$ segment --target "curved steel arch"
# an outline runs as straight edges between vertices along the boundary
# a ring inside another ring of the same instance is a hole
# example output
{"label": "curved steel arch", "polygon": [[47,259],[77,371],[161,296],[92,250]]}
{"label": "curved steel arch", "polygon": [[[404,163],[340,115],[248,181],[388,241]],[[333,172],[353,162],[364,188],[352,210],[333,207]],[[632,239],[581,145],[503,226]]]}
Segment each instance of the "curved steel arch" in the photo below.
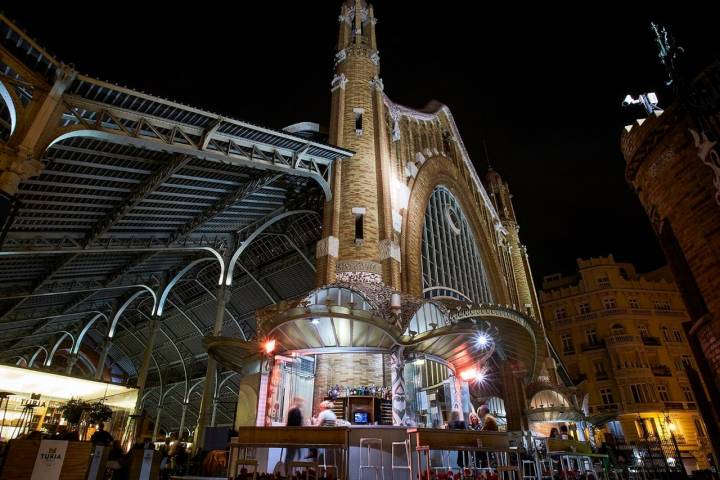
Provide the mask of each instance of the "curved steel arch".
{"label": "curved steel arch", "polygon": [[242,243],[231,258],[227,267],[227,272],[225,284],[231,287],[235,264],[239,258],[252,241],[256,238],[265,230],[277,222],[290,216],[302,214],[312,214],[319,215],[319,213],[313,210],[293,210],[278,215],[269,219],[259,227],[244,241]]}
{"label": "curved steel arch", "polygon": [[53,358],[57,350],[66,337],[70,336],[72,343],[70,348],[71,352],[76,342],[75,337],[71,333],[67,331],[63,331],[63,333],[55,343],[51,351],[47,357],[44,366],[51,366]]}
{"label": "curved steel arch", "polygon": [[[31,357],[29,362],[28,363],[28,368],[31,368],[34,364],[41,350],[45,352],[46,356],[46,362],[48,357],[48,352],[46,348],[44,346],[40,345],[33,355]],[[35,346],[30,346],[30,348],[34,347]]]}
{"label": "curved steel arch", "polygon": [[[165,287],[158,301],[156,312],[157,316],[161,316],[164,310],[164,306],[171,289],[176,285],[179,280],[196,266],[201,263],[212,260],[212,258],[206,257],[204,258],[196,259],[179,271]],[[222,264],[221,266],[221,276],[222,274]]]}
{"label": "curved steel arch", "polygon": [[148,292],[152,295],[153,299],[153,305],[152,309],[151,314],[154,314],[156,309],[157,303],[157,296],[155,292],[149,287],[144,285],[138,285],[139,287],[143,287],[143,289],[135,293],[119,308],[110,324],[108,332],[108,337],[111,338],[114,336],[115,330],[119,321],[121,316],[130,304],[136,299],[144,293]]}
{"label": "curved steel arch", "polygon": [[0,79],[0,97],[4,102],[8,110],[10,117],[10,137],[13,134],[17,125],[17,111],[15,107],[15,103],[12,95],[3,82]]}
{"label": "curved steel arch", "polygon": [[103,313],[99,313],[89,320],[78,335],[77,339],[76,339],[72,349],[71,348],[71,353],[76,354],[78,353],[83,339],[84,337],[93,325],[98,318],[104,317],[105,321],[108,322],[108,317]]}

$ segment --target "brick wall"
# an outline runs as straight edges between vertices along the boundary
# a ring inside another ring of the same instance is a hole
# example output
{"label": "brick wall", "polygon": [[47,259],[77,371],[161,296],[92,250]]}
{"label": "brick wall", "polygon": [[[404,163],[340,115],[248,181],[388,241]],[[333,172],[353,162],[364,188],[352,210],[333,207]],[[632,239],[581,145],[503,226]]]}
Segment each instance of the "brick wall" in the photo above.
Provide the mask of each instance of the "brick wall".
{"label": "brick wall", "polygon": [[338,385],[354,386],[371,385],[379,385],[390,386],[389,374],[390,370],[385,364],[388,360],[387,356],[378,354],[324,354],[316,356],[316,370],[313,409],[313,414],[317,413],[319,404],[327,394],[331,386]]}

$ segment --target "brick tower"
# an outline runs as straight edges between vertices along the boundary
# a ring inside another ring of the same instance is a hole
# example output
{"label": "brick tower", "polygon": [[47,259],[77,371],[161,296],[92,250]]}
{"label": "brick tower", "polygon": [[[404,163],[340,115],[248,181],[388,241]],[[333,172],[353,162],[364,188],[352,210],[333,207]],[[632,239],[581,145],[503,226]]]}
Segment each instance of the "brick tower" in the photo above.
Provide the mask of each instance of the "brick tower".
{"label": "brick tower", "polygon": [[356,154],[348,161],[336,162],[333,177],[333,198],[324,207],[324,236],[317,246],[317,284],[321,285],[334,282],[338,273],[346,272],[362,272],[379,276],[385,284],[394,288],[400,288],[400,247],[393,228],[390,195],[391,164],[388,147],[382,87],[382,82],[379,78],[379,56],[376,42],[374,8],[363,0],[348,0],[341,8],[337,49],[335,57],[335,73],[331,85],[332,97],[329,142],[353,150]]}

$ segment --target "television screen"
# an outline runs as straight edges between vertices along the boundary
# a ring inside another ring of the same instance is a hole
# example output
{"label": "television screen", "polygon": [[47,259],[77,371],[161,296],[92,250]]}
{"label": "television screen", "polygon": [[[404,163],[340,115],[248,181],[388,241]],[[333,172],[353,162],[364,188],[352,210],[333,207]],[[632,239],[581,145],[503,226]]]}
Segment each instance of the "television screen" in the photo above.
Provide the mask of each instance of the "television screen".
{"label": "television screen", "polygon": [[357,424],[365,424],[369,423],[368,412],[363,412],[359,411],[354,413],[354,423]]}

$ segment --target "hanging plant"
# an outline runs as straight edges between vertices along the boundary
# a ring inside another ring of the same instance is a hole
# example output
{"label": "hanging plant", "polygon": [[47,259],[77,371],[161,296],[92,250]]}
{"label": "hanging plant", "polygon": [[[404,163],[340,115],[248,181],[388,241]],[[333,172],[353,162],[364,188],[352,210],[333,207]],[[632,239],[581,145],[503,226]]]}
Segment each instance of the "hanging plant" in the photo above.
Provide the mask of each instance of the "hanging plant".
{"label": "hanging plant", "polygon": [[101,402],[96,402],[89,405],[88,419],[90,424],[96,424],[103,423],[107,421],[111,418],[113,413],[110,407]]}
{"label": "hanging plant", "polygon": [[80,423],[84,411],[90,408],[89,404],[81,399],[71,398],[67,403],[60,408],[62,414],[62,418],[66,420],[71,426],[77,427]]}

